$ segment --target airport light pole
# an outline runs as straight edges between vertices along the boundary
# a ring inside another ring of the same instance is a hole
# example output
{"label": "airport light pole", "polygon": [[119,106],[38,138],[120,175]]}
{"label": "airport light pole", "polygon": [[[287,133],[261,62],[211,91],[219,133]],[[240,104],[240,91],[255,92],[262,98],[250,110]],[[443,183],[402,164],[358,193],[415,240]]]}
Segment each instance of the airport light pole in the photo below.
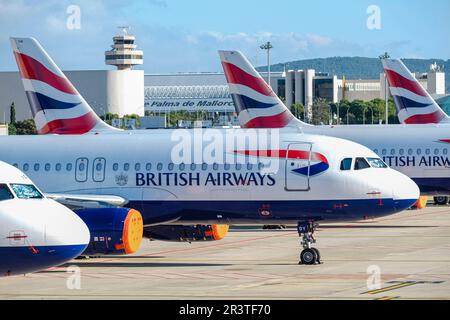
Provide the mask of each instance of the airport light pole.
{"label": "airport light pole", "polygon": [[[388,83],[387,79],[386,72],[384,72],[385,87],[385,124],[388,125],[388,113],[389,109],[388,96]],[[389,54],[386,51],[384,54],[379,56],[380,61],[381,60],[390,58]]]}
{"label": "airport light pole", "polygon": [[261,49],[266,50],[267,54],[267,70],[268,74],[267,81],[269,86],[271,86],[270,83],[271,78],[270,69],[270,51],[273,47],[269,40],[268,42],[260,46]]}

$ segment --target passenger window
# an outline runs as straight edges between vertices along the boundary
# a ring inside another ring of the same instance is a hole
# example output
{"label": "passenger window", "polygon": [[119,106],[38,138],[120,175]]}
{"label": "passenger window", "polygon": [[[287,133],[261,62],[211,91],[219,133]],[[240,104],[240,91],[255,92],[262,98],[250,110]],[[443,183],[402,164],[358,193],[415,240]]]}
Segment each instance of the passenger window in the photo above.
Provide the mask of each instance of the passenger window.
{"label": "passenger window", "polygon": [[29,164],[25,163],[23,166],[23,171],[28,171],[29,169]]}
{"label": "passenger window", "polygon": [[52,166],[48,163],[46,163],[44,168],[46,172],[47,171],[50,171],[51,167]]}
{"label": "passenger window", "polygon": [[96,166],[96,171],[102,171],[102,164],[101,163],[97,163]]}
{"label": "passenger window", "polygon": [[163,166],[163,164],[162,163],[158,163],[157,166],[157,170],[160,171],[162,170]]}
{"label": "passenger window", "polygon": [[217,163],[214,163],[213,166],[213,170],[216,171],[218,170],[219,166]]}
{"label": "passenger window", "polygon": [[247,166],[247,170],[251,171],[253,167],[254,166],[250,163],[248,163]]}
{"label": "passenger window", "polygon": [[147,163],[146,166],[146,170],[149,171],[150,171],[152,167],[151,163]]}
{"label": "passenger window", "polygon": [[135,166],[135,171],[140,171],[141,167],[140,163],[136,163]]}
{"label": "passenger window", "polygon": [[0,201],[2,201],[12,199],[15,197],[13,195],[6,184],[0,184]]}
{"label": "passenger window", "polygon": [[13,164],[14,167],[18,168],[18,164],[16,163]]}
{"label": "passenger window", "polygon": [[351,170],[352,160],[352,158],[346,158],[342,160],[340,166],[340,170],[345,171]]}
{"label": "passenger window", "polygon": [[114,163],[113,166],[113,171],[118,171],[119,167],[119,164],[118,163]]}
{"label": "passenger window", "polygon": [[57,171],[61,171],[61,166],[62,168],[61,163],[57,163],[55,166],[55,170]]}
{"label": "passenger window", "polygon": [[129,163],[125,163],[124,166],[124,171],[129,171],[130,165]]}
{"label": "passenger window", "polygon": [[66,171],[69,171],[69,173],[72,169],[72,164],[70,163],[69,162],[66,166]]}
{"label": "passenger window", "polygon": [[421,155],[422,151],[421,149],[417,149],[417,155]]}
{"label": "passenger window", "polygon": [[443,154],[446,155],[448,154],[448,149],[443,149]]}
{"label": "passenger window", "polygon": [[354,168],[356,170],[361,170],[365,169],[370,168],[370,166],[367,161],[363,158],[356,158]]}
{"label": "passenger window", "polygon": [[390,155],[394,155],[395,153],[395,149],[391,149],[390,153],[392,154]]}
{"label": "passenger window", "polygon": [[430,149],[426,149],[425,152],[426,155],[428,155],[432,152],[431,151]]}
{"label": "passenger window", "polygon": [[173,163],[169,163],[168,166],[168,170],[171,171],[173,170],[174,166],[174,164]]}
{"label": "passenger window", "polygon": [[387,154],[387,150],[386,149],[382,149],[382,155],[386,155]]}
{"label": "passenger window", "polygon": [[378,154],[378,149],[374,149],[373,152],[377,154]]}
{"label": "passenger window", "polygon": [[408,149],[408,155],[412,155],[413,153],[413,149]]}
{"label": "passenger window", "polygon": [[226,171],[230,170],[230,164],[229,163],[225,163],[224,166],[224,170]]}
{"label": "passenger window", "polygon": [[203,171],[207,170],[207,164],[206,163],[202,163],[202,167],[201,167]]}
{"label": "passenger window", "polygon": [[238,169],[238,171],[241,170],[242,165],[240,163],[236,163],[235,167],[237,171]]}
{"label": "passenger window", "polygon": [[404,153],[404,149],[400,149],[399,152],[400,155],[403,155]]}
{"label": "passenger window", "polygon": [[182,171],[186,170],[185,169],[185,164],[183,163],[182,162],[179,166],[179,170]]}
{"label": "passenger window", "polygon": [[434,149],[434,155],[438,155],[439,153],[439,149]]}
{"label": "passenger window", "polygon": [[34,165],[34,171],[39,171],[40,167],[41,166],[37,163],[35,164]]}
{"label": "passenger window", "polygon": [[196,169],[196,164],[195,163],[191,163],[190,165],[190,169],[191,171],[195,171]]}

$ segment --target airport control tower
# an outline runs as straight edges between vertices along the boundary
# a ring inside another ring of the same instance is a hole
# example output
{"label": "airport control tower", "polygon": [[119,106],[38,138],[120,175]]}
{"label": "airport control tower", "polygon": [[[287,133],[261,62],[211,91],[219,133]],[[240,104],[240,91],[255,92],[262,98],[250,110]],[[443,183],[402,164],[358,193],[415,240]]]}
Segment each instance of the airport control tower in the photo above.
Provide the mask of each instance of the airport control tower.
{"label": "airport control tower", "polygon": [[117,114],[121,117],[125,115],[136,114],[140,116],[144,116],[144,70],[132,70],[133,66],[143,65],[143,50],[136,50],[135,40],[135,36],[129,34],[129,26],[121,26],[119,34],[113,37],[113,42],[112,49],[105,52],[105,63],[108,65],[116,66],[118,70],[111,70],[107,72],[106,84],[107,94],[107,110],[113,114]]}
{"label": "airport control tower", "polygon": [[105,63],[108,65],[112,65],[116,66],[120,70],[131,70],[134,65],[143,65],[143,51],[139,50],[136,50],[135,40],[135,36],[128,34],[129,26],[121,26],[122,34],[114,36],[113,41],[114,43],[111,50],[105,52]]}

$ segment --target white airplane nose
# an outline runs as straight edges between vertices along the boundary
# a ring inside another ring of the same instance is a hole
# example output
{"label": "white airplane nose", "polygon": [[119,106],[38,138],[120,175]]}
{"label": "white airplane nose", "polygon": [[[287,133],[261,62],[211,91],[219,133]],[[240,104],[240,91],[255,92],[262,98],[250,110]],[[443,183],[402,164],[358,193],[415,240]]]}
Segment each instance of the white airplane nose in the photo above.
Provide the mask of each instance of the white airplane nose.
{"label": "white airplane nose", "polygon": [[393,179],[392,192],[394,200],[400,203],[405,209],[410,207],[416,203],[420,196],[420,190],[416,183],[411,179],[405,175],[397,171],[392,170]]}
{"label": "white airplane nose", "polygon": [[46,238],[50,245],[76,245],[87,246],[90,240],[90,233],[88,228],[84,222],[72,211],[59,203],[54,202],[52,208],[53,212],[52,216],[54,217],[53,221],[47,221],[46,228]]}

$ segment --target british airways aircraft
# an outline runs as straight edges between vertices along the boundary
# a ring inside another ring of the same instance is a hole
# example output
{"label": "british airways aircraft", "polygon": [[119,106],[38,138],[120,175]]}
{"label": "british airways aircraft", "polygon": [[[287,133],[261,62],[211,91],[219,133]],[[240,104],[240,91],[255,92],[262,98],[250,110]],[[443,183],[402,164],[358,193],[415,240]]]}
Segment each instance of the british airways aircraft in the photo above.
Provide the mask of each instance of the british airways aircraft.
{"label": "british airways aircraft", "polygon": [[46,198],[37,188],[28,177],[16,168],[0,161],[0,276],[8,276],[35,272],[62,264],[80,255],[87,247],[90,235],[86,224],[73,212],[64,206]]}
{"label": "british airways aircraft", "polygon": [[[446,124],[421,125],[357,126],[313,126],[297,119],[293,115],[253,67],[243,54],[237,51],[220,51],[219,53],[229,88],[241,126],[247,128],[279,128],[300,127],[305,133],[314,134],[321,134],[350,140],[365,145],[381,157],[389,166],[407,175],[417,183],[423,195],[450,195],[450,162],[449,158],[450,130]],[[394,78],[397,84],[409,87],[414,86],[417,93],[426,94],[414,85],[406,82],[392,72],[390,76],[392,82]],[[426,203],[426,197],[422,197],[417,207],[423,207]],[[406,90],[398,88],[397,93],[406,94]],[[407,101],[400,97],[396,100]]]}
{"label": "british airways aircraft", "polygon": [[[101,213],[106,217],[119,208],[128,208],[141,212],[143,220],[143,234],[149,238],[174,241],[217,240],[224,237],[230,224],[280,224],[297,223],[303,246],[300,259],[303,264],[314,264],[320,260],[319,250],[311,248],[316,221],[342,221],[384,216],[407,209],[417,201],[419,191],[416,184],[403,174],[391,169],[369,149],[353,142],[329,137],[305,134],[296,128],[287,130],[255,130],[235,129],[187,130],[117,131],[109,128],[96,117],[89,106],[39,44],[32,38],[13,38],[12,43],[27,95],[40,131],[55,134],[7,137],[0,137],[1,159],[22,169],[36,181],[43,190],[63,202],[83,205],[87,202],[98,203],[99,207],[85,209],[84,217],[97,216]],[[79,122],[87,117],[93,121]]]}

